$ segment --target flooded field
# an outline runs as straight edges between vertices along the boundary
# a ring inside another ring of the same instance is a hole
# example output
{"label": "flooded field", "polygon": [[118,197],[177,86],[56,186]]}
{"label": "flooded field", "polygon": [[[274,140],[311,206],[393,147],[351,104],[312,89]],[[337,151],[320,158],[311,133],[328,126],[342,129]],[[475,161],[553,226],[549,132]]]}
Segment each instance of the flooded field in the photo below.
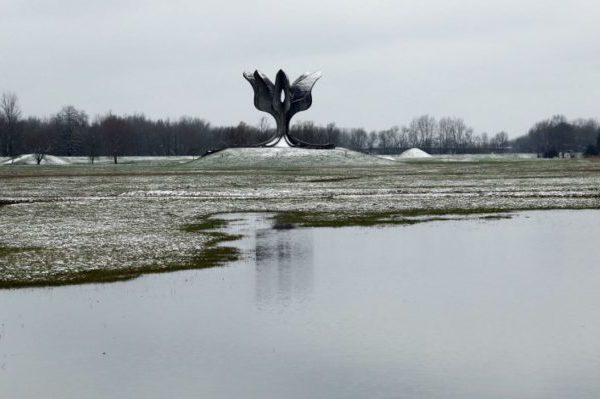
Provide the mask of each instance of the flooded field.
{"label": "flooded field", "polygon": [[[453,214],[494,214],[502,210],[553,209],[600,209],[600,162],[581,160],[542,160],[513,157],[464,158],[409,162],[378,160],[371,165],[363,155],[339,167],[309,163],[303,158],[304,166],[285,167],[286,159],[272,160],[277,167],[242,167],[238,157],[233,161],[201,160],[148,163],[141,162],[121,165],[7,166],[0,167],[0,287],[15,287],[129,279],[144,273],[213,266],[237,257],[236,251],[217,252],[215,244],[234,238],[218,235],[212,227],[223,226],[214,220],[229,212],[281,212],[280,225],[309,225],[330,226],[400,224],[414,223],[424,217],[451,218]],[[338,157],[345,158],[344,151],[338,152]]]}
{"label": "flooded field", "polygon": [[600,337],[600,270],[596,254],[600,210],[517,212],[509,219],[470,218],[387,227],[305,228],[274,230],[267,214],[230,215],[229,232],[245,235],[235,245],[242,250],[242,259],[225,267],[145,276],[125,282],[0,291],[0,398],[59,398],[198,398],[301,398],[312,397],[337,398],[595,398],[599,397]]}

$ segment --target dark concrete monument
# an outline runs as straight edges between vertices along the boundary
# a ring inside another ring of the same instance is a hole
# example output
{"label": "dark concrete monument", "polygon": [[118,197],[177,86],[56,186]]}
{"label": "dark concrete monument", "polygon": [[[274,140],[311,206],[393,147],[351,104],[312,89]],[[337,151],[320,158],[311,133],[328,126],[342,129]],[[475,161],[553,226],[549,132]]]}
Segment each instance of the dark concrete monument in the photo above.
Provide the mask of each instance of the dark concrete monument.
{"label": "dark concrete monument", "polygon": [[309,109],[312,103],[311,91],[315,83],[321,76],[320,72],[311,73],[302,75],[291,84],[285,72],[281,69],[277,74],[274,84],[267,76],[256,70],[254,73],[243,73],[244,78],[252,85],[254,92],[254,105],[258,110],[269,113],[275,118],[277,126],[276,133],[269,139],[256,145],[266,147],[281,146],[283,139],[288,146],[296,147],[322,149],[334,149],[334,144],[317,144],[305,142],[289,134],[290,119],[297,113]]}

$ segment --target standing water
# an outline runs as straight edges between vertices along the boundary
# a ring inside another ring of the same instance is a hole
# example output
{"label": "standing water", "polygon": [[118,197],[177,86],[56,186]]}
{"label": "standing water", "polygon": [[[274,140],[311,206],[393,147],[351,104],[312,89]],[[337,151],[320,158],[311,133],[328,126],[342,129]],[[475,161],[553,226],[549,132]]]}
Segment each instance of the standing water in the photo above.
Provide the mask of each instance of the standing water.
{"label": "standing water", "polygon": [[147,276],[124,283],[0,291],[0,398],[384,398],[600,398],[600,288],[600,266],[597,253],[600,215],[598,211],[524,212],[509,220],[460,220],[381,228],[364,228],[272,230],[261,216],[249,216],[235,226],[247,234],[240,244],[254,255],[226,267]]}

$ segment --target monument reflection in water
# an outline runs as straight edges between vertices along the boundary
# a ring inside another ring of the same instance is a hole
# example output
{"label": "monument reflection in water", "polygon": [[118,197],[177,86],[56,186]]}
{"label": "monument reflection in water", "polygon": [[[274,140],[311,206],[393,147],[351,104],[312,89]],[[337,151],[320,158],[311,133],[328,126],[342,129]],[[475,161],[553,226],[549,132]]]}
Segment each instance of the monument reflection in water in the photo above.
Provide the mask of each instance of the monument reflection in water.
{"label": "monument reflection in water", "polygon": [[282,145],[296,147],[323,149],[334,149],[334,144],[323,144],[309,143],[289,134],[290,119],[297,113],[309,109],[312,104],[312,96],[311,92],[314,85],[321,76],[321,72],[307,73],[302,75],[291,84],[285,72],[281,70],[277,73],[275,83],[262,73],[257,70],[252,73],[246,72],[242,75],[251,85],[254,91],[254,105],[259,110],[271,114],[275,119],[277,128],[275,134],[267,140],[256,145],[265,147],[282,146]]}
{"label": "monument reflection in water", "polygon": [[276,304],[286,306],[292,303],[301,303],[308,299],[312,291],[314,282],[313,235],[311,230],[294,230],[292,239],[292,231],[276,230],[266,228],[257,230],[255,235],[256,263],[256,300],[259,305]]}

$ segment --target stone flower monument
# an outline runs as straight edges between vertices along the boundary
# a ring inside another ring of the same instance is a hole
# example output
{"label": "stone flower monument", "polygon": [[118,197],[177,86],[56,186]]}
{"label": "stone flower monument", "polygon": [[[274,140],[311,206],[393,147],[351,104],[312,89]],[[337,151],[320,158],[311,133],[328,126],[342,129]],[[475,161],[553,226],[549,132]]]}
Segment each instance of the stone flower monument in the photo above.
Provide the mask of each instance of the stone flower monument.
{"label": "stone flower monument", "polygon": [[275,118],[277,127],[276,132],[272,137],[256,146],[266,147],[283,146],[322,149],[334,149],[334,144],[320,144],[308,143],[290,135],[289,130],[290,120],[297,113],[309,109],[312,103],[312,97],[311,92],[314,85],[321,76],[320,72],[303,74],[290,85],[289,79],[283,70],[279,70],[274,83],[264,74],[257,70],[252,73],[246,72],[242,75],[251,85],[254,91],[254,105],[258,110],[269,113]]}

